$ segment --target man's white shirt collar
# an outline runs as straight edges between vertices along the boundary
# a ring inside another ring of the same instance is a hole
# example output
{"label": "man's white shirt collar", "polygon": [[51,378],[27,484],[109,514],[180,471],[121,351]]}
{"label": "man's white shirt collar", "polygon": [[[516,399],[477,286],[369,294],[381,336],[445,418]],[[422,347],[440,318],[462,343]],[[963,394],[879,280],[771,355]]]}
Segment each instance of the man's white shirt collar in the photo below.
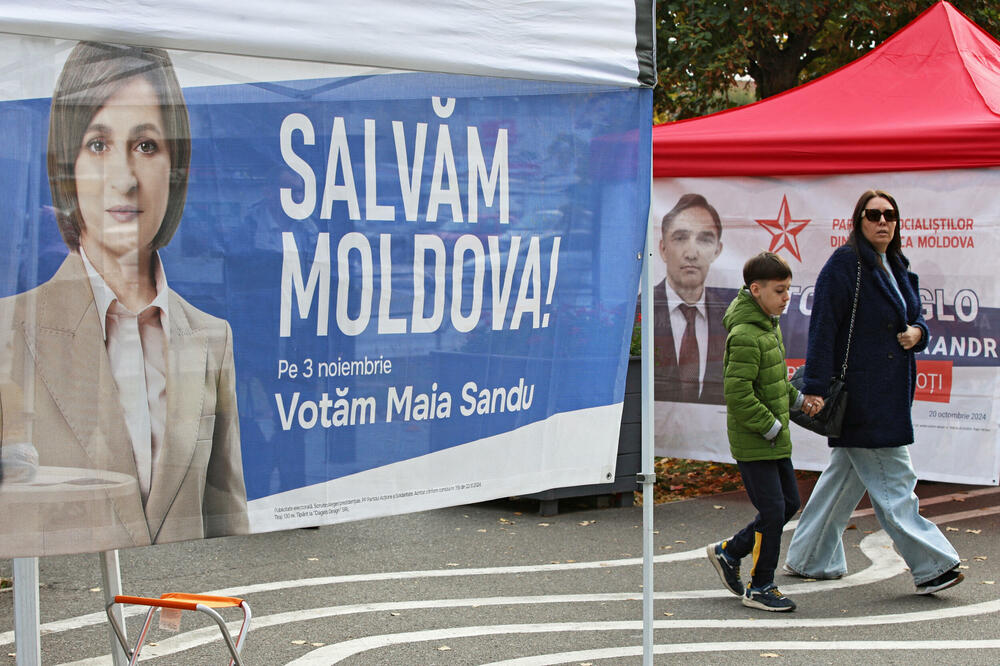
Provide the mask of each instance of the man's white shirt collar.
{"label": "man's white shirt collar", "polygon": [[[675,310],[682,304],[686,303],[671,287],[668,280],[664,279],[664,286],[668,307],[671,312]],[[703,284],[702,293],[698,301],[688,304],[696,308],[699,314],[707,320],[706,297],[706,289]]]}
{"label": "man's white shirt collar", "polygon": [[[107,341],[107,312],[117,297],[88,259],[82,245],[78,249],[85,267],[97,307],[104,340]],[[156,288],[156,295],[152,302],[140,311],[152,306],[160,308],[160,318],[165,338],[169,343],[168,288],[164,271],[157,252],[153,252],[154,268],[154,277]]]}

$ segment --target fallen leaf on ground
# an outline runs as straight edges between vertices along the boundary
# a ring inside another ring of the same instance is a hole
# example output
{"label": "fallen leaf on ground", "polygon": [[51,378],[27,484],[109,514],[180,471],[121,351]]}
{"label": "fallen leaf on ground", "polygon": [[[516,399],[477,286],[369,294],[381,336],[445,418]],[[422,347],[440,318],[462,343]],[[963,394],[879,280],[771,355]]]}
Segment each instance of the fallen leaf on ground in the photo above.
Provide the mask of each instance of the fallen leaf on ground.
{"label": "fallen leaf on ground", "polygon": [[92,592],[100,592],[102,588],[98,587],[94,587],[96,588],[90,588],[89,591]]}
{"label": "fallen leaf on ground", "polygon": [[290,640],[291,644],[298,645],[305,645],[307,641],[303,640],[299,640],[297,639],[291,641]]}
{"label": "fallen leaf on ground", "polygon": [[664,612],[663,615],[666,616],[672,616],[675,614],[671,612]]}
{"label": "fallen leaf on ground", "polygon": [[454,563],[450,562],[445,564],[447,565],[445,566],[454,567],[460,566],[459,563]]}
{"label": "fallen leaf on ground", "polygon": [[986,580],[982,581],[982,584],[987,585],[994,585],[995,583],[996,582],[992,580],[984,581]]}
{"label": "fallen leaf on ground", "polygon": [[311,557],[307,558],[307,561],[319,561],[319,558],[315,557]]}
{"label": "fallen leaf on ground", "polygon": [[974,558],[972,559],[979,561],[985,561],[988,559],[987,556],[984,556],[980,555],[982,556],[974,556]]}
{"label": "fallen leaf on ground", "polygon": [[967,533],[976,534],[980,534],[982,530],[980,529],[966,529],[965,532]]}
{"label": "fallen leaf on ground", "polygon": [[390,615],[396,617],[394,616],[398,616],[401,614],[398,612],[390,612]]}
{"label": "fallen leaf on ground", "polygon": [[550,523],[544,522],[540,523],[538,523],[539,526],[546,527],[550,526]]}
{"label": "fallen leaf on ground", "polygon": [[478,529],[477,532],[481,533],[485,533],[488,531],[485,529]]}
{"label": "fallen leaf on ground", "polygon": [[597,521],[593,520],[586,520],[578,522],[578,525],[583,526],[588,526],[593,524]]}
{"label": "fallen leaf on ground", "polygon": [[764,653],[760,653],[759,657],[768,658],[779,658],[781,654],[775,653],[766,652]]}
{"label": "fallen leaf on ground", "polygon": [[325,643],[319,642],[314,642],[310,643],[310,646],[317,647],[321,647],[326,645]]}
{"label": "fallen leaf on ground", "polygon": [[675,540],[674,544],[675,543],[680,544],[685,544],[688,542],[685,540]]}
{"label": "fallen leaf on ground", "polygon": [[664,550],[672,549],[673,546],[671,545],[664,545],[666,546],[661,546],[661,549]]}
{"label": "fallen leaf on ground", "polygon": [[947,530],[945,531],[954,532],[958,532],[959,530],[959,528],[951,527],[950,526],[945,528]]}
{"label": "fallen leaf on ground", "polygon": [[960,565],[959,564],[958,569],[961,569],[966,570],[970,568],[968,565]]}
{"label": "fallen leaf on ground", "polygon": [[448,646],[444,645],[436,648],[438,651],[451,651],[449,650],[453,649]]}
{"label": "fallen leaf on ground", "polygon": [[725,506],[721,505],[714,505],[713,508],[717,510],[724,510],[725,508]]}

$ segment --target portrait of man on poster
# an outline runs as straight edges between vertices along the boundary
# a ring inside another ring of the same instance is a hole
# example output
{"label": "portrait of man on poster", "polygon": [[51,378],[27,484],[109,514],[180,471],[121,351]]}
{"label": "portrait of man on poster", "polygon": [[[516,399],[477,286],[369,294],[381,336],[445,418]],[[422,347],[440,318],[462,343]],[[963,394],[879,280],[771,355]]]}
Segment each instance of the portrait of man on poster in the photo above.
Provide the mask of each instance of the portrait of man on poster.
{"label": "portrait of man on poster", "polygon": [[726,335],[722,319],[730,299],[726,290],[706,286],[709,268],[722,251],[722,223],[717,210],[700,194],[686,193],[662,219],[661,226],[662,235],[658,249],[666,268],[666,278],[654,287],[654,318],[655,400],[692,403],[724,404],[722,366]]}

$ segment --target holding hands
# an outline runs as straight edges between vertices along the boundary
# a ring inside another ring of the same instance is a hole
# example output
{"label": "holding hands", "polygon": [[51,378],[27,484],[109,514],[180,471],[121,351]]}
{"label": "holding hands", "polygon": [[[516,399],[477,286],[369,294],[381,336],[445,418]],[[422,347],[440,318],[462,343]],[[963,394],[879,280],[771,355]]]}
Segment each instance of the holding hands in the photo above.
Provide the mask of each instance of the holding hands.
{"label": "holding hands", "polygon": [[823,408],[825,404],[823,397],[818,395],[804,395],[804,398],[802,406],[802,412],[811,417],[812,417],[819,413]]}

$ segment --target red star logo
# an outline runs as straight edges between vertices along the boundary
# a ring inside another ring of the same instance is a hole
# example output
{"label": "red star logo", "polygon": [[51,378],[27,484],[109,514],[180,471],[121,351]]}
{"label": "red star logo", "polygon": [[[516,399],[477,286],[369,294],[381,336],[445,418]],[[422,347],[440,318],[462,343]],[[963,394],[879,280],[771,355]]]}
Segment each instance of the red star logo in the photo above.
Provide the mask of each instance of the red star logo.
{"label": "red star logo", "polygon": [[808,219],[792,219],[787,200],[787,196],[784,195],[776,219],[756,219],[755,221],[772,235],[769,251],[776,252],[786,248],[798,261],[802,262],[796,236],[812,221]]}

